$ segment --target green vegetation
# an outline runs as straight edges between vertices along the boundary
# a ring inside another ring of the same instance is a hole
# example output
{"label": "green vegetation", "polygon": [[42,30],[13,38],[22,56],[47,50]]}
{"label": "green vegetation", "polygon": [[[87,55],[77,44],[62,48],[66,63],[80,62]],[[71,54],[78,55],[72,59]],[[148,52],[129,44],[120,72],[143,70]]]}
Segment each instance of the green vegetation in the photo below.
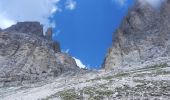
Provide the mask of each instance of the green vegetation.
{"label": "green vegetation", "polygon": [[54,98],[59,97],[63,100],[83,100],[83,96],[76,93],[75,90],[76,89],[69,89],[71,90],[62,91],[54,94],[44,99],[41,100],[49,100]]}
{"label": "green vegetation", "polygon": [[76,93],[74,89],[69,90],[60,92],[59,91],[59,96],[60,96],[62,100],[83,100],[83,96]]}
{"label": "green vegetation", "polygon": [[131,74],[129,73],[120,73],[118,74],[117,74],[113,77],[120,77],[129,76]]}
{"label": "green vegetation", "polygon": [[100,80],[102,79],[99,77],[98,77],[94,79],[91,79],[91,81],[95,81]]}
{"label": "green vegetation", "polygon": [[162,63],[164,64],[157,64],[152,66],[148,66],[144,68],[138,69],[140,70],[136,72],[138,72],[150,70],[156,70],[157,69],[169,67],[170,66],[166,63]]}
{"label": "green vegetation", "polygon": [[95,96],[91,98],[88,99],[90,100],[103,100],[105,98],[103,96],[97,95],[99,96]]}
{"label": "green vegetation", "polygon": [[111,90],[106,89],[102,89],[98,87],[99,88],[89,87],[84,89],[82,90],[84,90],[84,94],[88,95],[90,97],[87,99],[92,100],[103,100],[103,98],[111,96],[114,92]]}
{"label": "green vegetation", "polygon": [[86,94],[92,96],[96,93],[95,92],[96,88],[92,87],[85,87],[83,90],[84,94]]}
{"label": "green vegetation", "polygon": [[[170,66],[166,63],[162,63],[164,64],[159,64],[151,66],[150,66],[136,70],[128,72],[120,73],[115,75],[115,77],[121,77],[128,76],[132,74],[146,71],[153,70],[157,70],[163,68],[169,67]],[[133,77],[142,77],[146,75],[150,75],[149,76],[156,74],[154,75],[162,74],[160,75],[165,75],[170,73],[169,71],[158,71],[153,74],[154,73],[143,73],[134,75]]]}
{"label": "green vegetation", "polygon": [[160,65],[156,64],[158,65],[154,65],[148,68],[164,68],[170,66],[166,63],[162,63],[164,64],[158,64]]}
{"label": "green vegetation", "polygon": [[101,78],[105,80],[109,80],[113,79],[113,76],[108,76],[106,77]]}
{"label": "green vegetation", "polygon": [[[86,82],[104,81],[105,83],[87,87],[85,87],[79,90],[72,89],[61,91],[50,96],[42,100],[49,100],[55,98],[59,98],[62,100],[85,100],[83,99],[90,100],[100,100],[112,98],[113,99],[122,99],[134,97],[144,97],[148,98],[153,97],[169,97],[168,91],[170,91],[170,83],[167,79],[167,81],[154,81],[148,80],[142,77],[148,76],[149,77],[154,77],[158,75],[166,75],[170,74],[170,71],[167,71],[163,68],[168,67],[169,67],[168,64],[159,64],[161,65],[156,65],[132,71],[121,73],[119,73],[115,75],[105,76],[101,77],[97,77],[93,79],[86,80]],[[114,88],[112,88],[113,83],[115,78],[120,79],[125,78],[128,77],[134,77],[132,81],[134,84],[135,82],[134,86],[130,86],[127,84],[121,85]]]}

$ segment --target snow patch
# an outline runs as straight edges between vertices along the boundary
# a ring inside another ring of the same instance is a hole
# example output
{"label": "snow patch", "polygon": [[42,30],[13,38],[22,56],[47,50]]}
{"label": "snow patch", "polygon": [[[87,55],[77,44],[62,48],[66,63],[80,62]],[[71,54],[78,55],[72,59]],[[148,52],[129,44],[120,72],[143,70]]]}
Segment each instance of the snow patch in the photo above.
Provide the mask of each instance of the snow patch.
{"label": "snow patch", "polygon": [[86,68],[86,65],[83,64],[81,60],[74,57],[73,58],[76,62],[77,66],[79,66],[81,68]]}

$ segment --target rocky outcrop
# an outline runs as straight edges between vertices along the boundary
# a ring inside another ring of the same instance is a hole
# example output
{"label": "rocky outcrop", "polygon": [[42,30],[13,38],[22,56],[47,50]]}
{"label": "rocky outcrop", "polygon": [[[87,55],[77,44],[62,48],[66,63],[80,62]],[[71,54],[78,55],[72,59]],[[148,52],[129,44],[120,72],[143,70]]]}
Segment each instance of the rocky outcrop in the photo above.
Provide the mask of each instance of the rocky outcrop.
{"label": "rocky outcrop", "polygon": [[167,58],[167,60],[170,56],[170,8],[170,4],[169,0],[163,3],[160,9],[156,9],[151,6],[148,4],[142,4],[141,5],[140,0],[136,0],[134,6],[130,9],[128,14],[123,21],[119,29],[115,32],[113,37],[112,46],[109,50],[105,59],[104,66],[107,69],[112,69],[119,66],[126,67],[135,67],[149,61],[152,62],[153,60],[156,61],[156,59],[162,59]]}
{"label": "rocky outcrop", "polygon": [[12,25],[12,26],[4,30],[4,31],[8,32],[12,32],[27,33],[31,33],[41,36],[43,36],[43,25],[40,24],[40,22],[18,22],[16,25]]}
{"label": "rocky outcrop", "polygon": [[48,28],[45,35],[48,39],[52,39],[52,35],[53,31],[51,27],[49,28]]}
{"label": "rocky outcrop", "polygon": [[[45,34],[45,38],[49,40],[52,40],[52,36],[53,32],[52,27],[49,27],[46,32]],[[55,40],[54,42],[53,40],[52,46],[54,51],[57,52],[61,52],[60,47],[60,46],[59,42]]]}
{"label": "rocky outcrop", "polygon": [[1,32],[0,33],[0,83],[10,82],[14,82],[16,81],[21,82],[25,80],[37,80],[44,79],[50,77],[55,77],[61,74],[70,71],[76,72],[75,71],[79,70],[74,59],[67,54],[63,53],[60,52],[59,42],[54,42],[43,37],[41,36],[43,35],[42,30],[39,30],[42,28],[40,24],[36,24],[35,27],[32,22],[27,23],[21,23],[17,24]]}

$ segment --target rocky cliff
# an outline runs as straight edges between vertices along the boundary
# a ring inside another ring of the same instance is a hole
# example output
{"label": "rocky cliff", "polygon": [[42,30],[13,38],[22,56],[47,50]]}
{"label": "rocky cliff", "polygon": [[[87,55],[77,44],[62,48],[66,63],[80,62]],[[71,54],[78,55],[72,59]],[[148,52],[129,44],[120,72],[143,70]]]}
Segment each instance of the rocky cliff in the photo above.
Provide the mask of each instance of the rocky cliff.
{"label": "rocky cliff", "polygon": [[[77,67],[74,60],[67,54],[61,53],[57,41],[53,44],[49,39],[52,32],[51,28],[48,29],[45,37],[29,32],[22,31],[22,33],[15,31],[15,32],[1,30],[0,35],[0,100],[170,100],[170,73],[169,54],[170,20],[170,2],[167,0],[160,9],[153,8],[149,5],[142,5],[137,1],[134,6],[125,18],[120,27],[114,35],[113,44],[108,53],[104,65],[104,67],[109,70],[87,71],[80,70]],[[8,86],[9,82],[17,83],[17,79],[23,85],[12,86]],[[44,79],[38,82],[25,83],[25,80],[37,80],[39,79]],[[64,73],[71,71],[72,72],[76,71],[78,70],[76,74]],[[47,79],[50,77],[59,76],[51,79]],[[66,74],[59,75],[62,73]],[[113,70],[109,69],[115,68]]]}
{"label": "rocky cliff", "polygon": [[79,70],[74,59],[67,54],[63,53],[60,52],[60,47],[58,42],[52,42],[54,41],[48,39],[43,36],[43,26],[38,22],[20,22],[0,32],[0,82],[1,84],[5,84],[10,82],[14,82],[16,84],[23,82],[25,80],[31,80],[36,81],[41,79],[45,79],[49,77],[55,77],[63,73],[70,71],[74,71]]}
{"label": "rocky cliff", "polygon": [[159,63],[165,63],[170,62],[169,58],[170,56],[170,5],[170,1],[168,0],[164,2],[160,8],[155,8],[148,4],[143,4],[139,1],[141,0],[136,0],[136,1],[133,7],[129,10],[128,14],[124,19],[119,28],[114,34],[111,48],[109,50],[105,59],[104,66],[107,69],[111,69],[115,68],[119,66],[119,68],[131,69],[136,68],[136,66],[144,64]]}
{"label": "rocky cliff", "polygon": [[41,36],[43,36],[43,25],[40,24],[40,22],[19,22],[15,25],[12,25],[12,26],[4,30],[4,31],[9,32],[13,32],[26,33],[30,33],[35,34]]}

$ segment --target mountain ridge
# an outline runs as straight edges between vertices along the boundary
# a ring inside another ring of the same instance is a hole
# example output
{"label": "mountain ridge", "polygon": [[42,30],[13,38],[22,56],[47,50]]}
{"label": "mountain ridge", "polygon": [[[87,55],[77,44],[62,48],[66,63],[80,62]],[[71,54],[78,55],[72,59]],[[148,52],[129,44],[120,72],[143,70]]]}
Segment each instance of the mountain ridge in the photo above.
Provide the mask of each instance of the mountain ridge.
{"label": "mountain ridge", "polygon": [[22,84],[22,82],[27,81],[36,81],[43,80],[50,77],[56,77],[62,74],[63,73],[68,72],[72,70],[72,72],[76,72],[79,68],[76,63],[74,59],[69,55],[61,52],[59,43],[57,41],[53,41],[49,38],[52,33],[46,34],[49,36],[43,36],[43,26],[38,22],[20,22],[0,32],[0,79],[1,83],[5,85],[6,84],[12,83],[13,85]]}
{"label": "mountain ridge", "polygon": [[128,14],[124,19],[118,30],[116,31],[114,36],[113,37],[112,46],[109,50],[104,63],[104,68],[108,69],[112,69],[115,67],[126,66],[133,66],[140,65],[146,62],[146,61],[150,61],[153,62],[150,60],[156,59],[160,57],[169,57],[169,47],[170,43],[169,39],[170,27],[170,21],[169,19],[170,15],[168,11],[169,8],[170,10],[170,4],[168,1],[163,3],[160,9],[156,9],[149,5],[145,5],[141,4],[139,0],[137,0],[134,6],[130,9]]}

